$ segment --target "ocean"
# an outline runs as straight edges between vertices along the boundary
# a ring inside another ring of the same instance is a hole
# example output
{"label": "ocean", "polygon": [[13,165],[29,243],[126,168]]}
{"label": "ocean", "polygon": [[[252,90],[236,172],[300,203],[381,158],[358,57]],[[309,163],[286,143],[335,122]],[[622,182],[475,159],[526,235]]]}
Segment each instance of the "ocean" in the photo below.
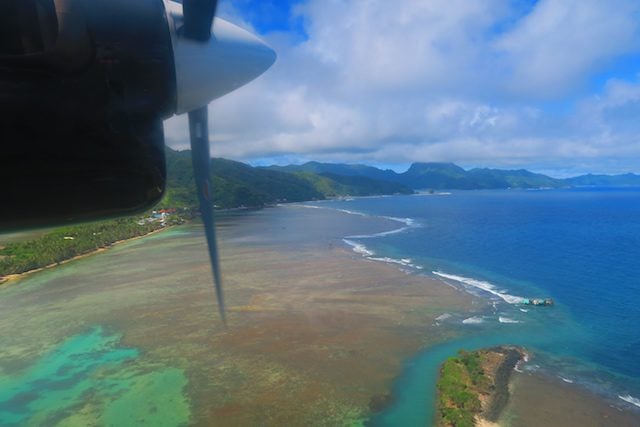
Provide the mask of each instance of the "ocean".
{"label": "ocean", "polygon": [[[403,340],[378,343],[347,328],[329,341],[314,328],[325,325],[297,315],[300,302],[307,302],[317,317],[337,301],[325,296],[341,289],[343,278],[353,287],[368,264],[351,262],[338,247],[379,263],[388,263],[410,275],[427,275],[476,296],[469,312],[461,305],[438,306],[435,325],[424,325],[424,350],[409,355],[393,385],[393,403],[370,420],[376,426],[429,426],[435,415],[436,381],[440,363],[458,351],[502,344],[525,345],[531,359],[521,369],[539,371],[590,389],[622,408],[640,412],[640,262],[640,189],[575,189],[534,191],[454,191],[447,193],[325,201],[302,204],[317,209],[302,209],[295,206],[227,214],[218,221],[229,306],[243,308],[230,314],[235,324],[224,334],[219,324],[201,225],[194,223],[117,245],[110,250],[31,275],[0,289],[0,425],[131,425],[144,421],[151,425],[207,424],[221,416],[230,417],[239,425],[257,425],[268,417],[296,416],[297,425],[333,414],[339,419],[361,420],[362,402],[381,389],[367,389],[368,381],[360,382],[345,349],[363,350],[361,365],[377,369],[379,361],[400,357],[390,346]],[[530,307],[519,304],[523,298],[554,298],[554,307]],[[391,374],[364,370],[362,375],[385,387]],[[344,294],[335,314],[361,305],[345,302]],[[333,400],[323,401],[301,392],[310,388]],[[344,373],[326,382],[337,366],[349,371],[349,381]],[[260,325],[289,313],[291,321]],[[324,330],[335,331],[341,324],[339,318]],[[388,337],[393,331],[375,335],[360,328],[371,337]],[[422,328],[419,322],[410,327],[412,336]],[[313,350],[304,354],[299,339]],[[351,347],[344,340],[364,340]],[[326,293],[317,291],[326,284],[332,288]],[[373,307],[385,307],[373,299]],[[262,303],[264,312],[253,310]]]}
{"label": "ocean", "polygon": [[[473,313],[442,313],[437,322],[460,326],[461,338],[427,349],[408,361],[394,388],[395,403],[375,418],[375,425],[423,425],[434,418],[435,384],[439,364],[460,349],[470,349],[499,344],[523,344],[533,355],[523,369],[538,370],[584,387],[607,398],[616,405],[633,410],[640,409],[640,204],[640,188],[579,188],[554,190],[455,191],[442,193],[313,202],[312,206],[340,210],[351,214],[392,218],[398,222],[398,228],[389,232],[345,236],[343,243],[365,258],[396,264],[408,274],[426,274],[479,297],[484,301]],[[533,307],[520,304],[524,298],[552,298],[556,304],[551,307]]]}

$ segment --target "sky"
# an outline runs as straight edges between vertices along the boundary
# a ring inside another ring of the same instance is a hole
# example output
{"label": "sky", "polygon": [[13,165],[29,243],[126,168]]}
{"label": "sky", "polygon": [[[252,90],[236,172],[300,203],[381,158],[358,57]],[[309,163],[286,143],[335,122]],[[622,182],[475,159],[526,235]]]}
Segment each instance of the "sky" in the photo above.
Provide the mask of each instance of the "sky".
{"label": "sky", "polygon": [[[300,163],[310,160],[347,163],[364,163],[403,171],[411,162],[446,161],[468,167],[524,168],[561,177],[587,173],[640,173],[640,0],[290,0],[221,0],[218,15],[255,33],[275,49],[279,58],[270,70],[248,85],[211,103],[209,111],[211,156],[234,159],[257,165]],[[179,116],[164,122],[167,145],[179,149],[188,148],[187,116]]]}

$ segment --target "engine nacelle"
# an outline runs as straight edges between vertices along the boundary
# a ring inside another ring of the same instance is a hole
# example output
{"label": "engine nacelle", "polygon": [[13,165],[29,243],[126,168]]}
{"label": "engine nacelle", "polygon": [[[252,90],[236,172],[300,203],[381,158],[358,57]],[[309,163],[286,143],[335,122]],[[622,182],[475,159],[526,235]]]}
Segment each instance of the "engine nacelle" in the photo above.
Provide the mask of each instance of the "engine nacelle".
{"label": "engine nacelle", "polygon": [[0,26],[3,30],[0,47],[0,230],[51,225],[131,214],[149,208],[163,196],[166,178],[162,119],[200,107],[250,81],[269,68],[275,59],[275,53],[254,35],[220,19],[215,19],[211,39],[203,43],[181,36],[182,16],[181,4],[171,1],[153,0],[17,0],[0,3]]}

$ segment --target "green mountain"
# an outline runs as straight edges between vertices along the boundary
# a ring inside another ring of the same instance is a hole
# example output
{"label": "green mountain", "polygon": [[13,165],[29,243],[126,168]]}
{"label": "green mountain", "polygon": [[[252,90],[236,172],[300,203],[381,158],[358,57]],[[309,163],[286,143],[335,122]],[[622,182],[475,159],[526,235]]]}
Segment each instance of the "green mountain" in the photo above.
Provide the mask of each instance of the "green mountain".
{"label": "green mountain", "polygon": [[405,173],[397,173],[391,170],[382,170],[371,166],[309,162],[302,165],[276,166],[271,166],[267,169],[290,172],[312,172],[318,174],[328,174],[348,176],[361,176],[369,178],[402,184],[413,189],[486,189],[519,188],[559,187],[568,185],[565,181],[523,170],[473,169],[467,171],[452,163],[413,163]]}
{"label": "green mountain", "polygon": [[640,176],[632,173],[626,173],[628,174],[612,175],[599,175],[589,174],[566,179],[565,181],[572,186],[609,186],[613,187],[624,186],[640,186]]}
{"label": "green mountain", "polygon": [[275,170],[283,172],[308,172],[318,174],[328,174],[346,176],[361,176],[381,181],[398,182],[397,178],[398,174],[392,170],[382,170],[376,167],[358,164],[346,164],[324,163],[312,161],[299,165],[275,166],[264,167],[266,169]]}
{"label": "green mountain", "polygon": [[415,163],[404,173],[399,175],[399,180],[412,188],[449,189],[493,189],[518,188],[560,187],[564,185],[562,181],[540,174],[533,173],[526,170],[504,170],[481,168],[466,170],[452,163]]}
{"label": "green mountain", "polygon": [[[243,163],[214,157],[211,161],[213,201],[216,206],[221,208],[254,207],[281,202],[293,202],[325,198],[324,194],[318,190],[306,180],[291,174],[254,168]],[[164,206],[178,207],[183,206],[197,206],[198,202],[192,173],[191,156],[189,151],[175,151],[167,148],[166,152],[167,166],[167,189],[165,197],[161,203]]]}
{"label": "green mountain", "polygon": [[[255,167],[239,162],[214,157],[211,162],[214,204],[222,209],[244,206],[253,207],[282,202],[292,202],[348,196],[363,196],[393,194],[411,194],[414,189],[495,189],[518,188],[555,188],[575,186],[640,186],[640,175],[631,174],[617,175],[586,175],[565,179],[558,179],[525,170],[507,170],[480,168],[466,170],[452,163],[413,163],[407,171],[402,173],[359,164],[342,164],[311,162],[299,165]],[[197,206],[189,151],[176,151],[166,148],[168,174],[167,193],[161,205],[169,207]]]}
{"label": "green mountain", "polygon": [[466,171],[460,167],[452,163],[414,163],[406,172],[399,174],[398,179],[402,182],[416,189],[423,189],[427,188],[434,189],[468,189],[477,188],[473,181],[468,179]]}
{"label": "green mountain", "polygon": [[294,175],[298,176],[308,181],[317,189],[323,193],[325,197],[356,196],[366,196],[396,194],[412,194],[414,191],[401,184],[397,183],[369,178],[365,176],[347,175],[341,175],[333,173],[322,173],[316,174],[308,172],[294,172]]}
{"label": "green mountain", "polygon": [[[319,174],[308,172],[291,173],[265,168],[258,168],[239,162],[215,157],[211,161],[213,200],[218,208],[257,207],[280,202],[296,202],[342,196],[362,196],[400,193],[409,195],[413,191],[400,184],[385,182],[361,176],[346,176],[327,173]],[[198,205],[193,178],[190,151],[176,151],[166,148],[167,170],[167,192],[159,207],[191,207]]]}
{"label": "green mountain", "polygon": [[452,163],[413,163],[407,171],[400,173],[388,169],[384,170],[370,166],[358,164],[342,164],[309,162],[301,165],[271,166],[264,169],[295,173],[308,172],[321,175],[329,174],[335,179],[336,175],[347,176],[359,176],[377,180],[402,184],[413,189],[492,189],[515,188],[554,188],[576,186],[640,186],[640,175],[631,173],[616,175],[596,175],[590,174],[564,179],[557,179],[541,174],[522,169],[516,170],[508,170],[481,168],[466,170]]}
{"label": "green mountain", "polygon": [[467,174],[471,180],[475,182],[480,188],[557,188],[566,186],[566,183],[562,180],[557,179],[541,174],[531,172],[523,169],[517,170],[508,170],[488,169],[473,169],[468,171]]}

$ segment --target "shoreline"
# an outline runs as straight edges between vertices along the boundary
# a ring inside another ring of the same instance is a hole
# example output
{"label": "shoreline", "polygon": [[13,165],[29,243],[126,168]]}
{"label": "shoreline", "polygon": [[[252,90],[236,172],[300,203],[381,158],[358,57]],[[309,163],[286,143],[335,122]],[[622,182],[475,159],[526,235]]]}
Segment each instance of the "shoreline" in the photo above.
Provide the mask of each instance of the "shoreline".
{"label": "shoreline", "polygon": [[119,244],[143,238],[164,231],[173,227],[174,226],[167,226],[142,235],[116,241],[105,247],[101,247],[75,256],[56,263],[52,263],[45,266],[30,270],[21,273],[11,274],[4,276],[0,276],[0,288],[6,285],[13,284],[35,273],[51,269],[67,263],[88,257],[106,251]]}
{"label": "shoreline", "polygon": [[[434,326],[434,320],[444,312],[467,312],[473,299],[438,281],[417,275],[407,275],[392,264],[364,259],[342,243],[343,236],[395,229],[399,224],[388,220],[355,216],[323,209],[300,209],[287,207],[249,212],[220,225],[220,259],[224,274],[228,328],[222,328],[211,283],[210,266],[200,225],[189,225],[194,232],[177,239],[160,237],[120,251],[104,251],[90,263],[77,262],[77,268],[56,275],[43,271],[40,281],[47,287],[33,286],[34,277],[23,277],[25,286],[0,287],[1,335],[7,337],[0,359],[2,375],[18,376],[69,337],[84,333],[88,325],[99,325],[123,338],[117,346],[136,350],[141,355],[126,364],[128,371],[139,365],[144,372],[167,365],[183,371],[188,383],[177,390],[191,403],[190,424],[251,425],[310,425],[320,419],[331,425],[361,422],[386,403],[384,398],[403,369],[403,363],[422,348],[446,341],[453,333],[446,325]],[[74,413],[99,416],[108,402],[98,382],[92,395],[69,396],[68,405],[74,405]],[[37,409],[62,418],[64,409],[58,405]],[[154,415],[150,411],[139,418],[151,420]]]}
{"label": "shoreline", "polygon": [[[598,407],[604,408],[602,413],[623,414],[619,417],[608,414],[603,418],[611,417],[623,420],[618,424],[611,422],[599,425],[640,425],[640,411],[634,407],[628,407],[618,399],[629,402],[621,396],[605,395],[589,390],[577,383],[568,383],[558,378],[553,378],[548,382],[558,387],[547,387],[546,392],[549,396],[562,396],[577,406],[580,397]],[[413,267],[413,274],[424,275],[421,267],[417,267],[409,263],[401,262],[395,259],[378,257],[369,252],[366,246],[343,240],[351,247],[353,252],[370,261],[391,264],[401,264],[396,266],[401,272],[403,267]],[[439,281],[450,286],[461,294],[478,298],[489,305],[490,300],[470,291],[464,286],[455,286],[444,280],[444,275],[433,271],[432,275],[424,276]],[[481,418],[476,419],[477,425],[488,426],[504,425],[504,420],[501,415],[508,411],[505,405],[497,420]],[[479,288],[496,296],[510,304],[513,299],[517,298],[498,290],[491,284],[482,282],[483,285],[489,285],[491,289]],[[510,371],[522,375],[517,368],[521,364],[527,362],[528,353],[524,352],[524,360],[519,361]],[[428,352],[430,345],[422,349],[405,363],[414,363],[416,357],[420,357],[421,353]],[[465,282],[469,280],[476,280],[462,277],[456,277],[456,282]],[[552,417],[549,422],[559,426],[564,424]],[[333,210],[355,215],[360,213],[338,209]],[[511,389],[514,379],[512,374],[510,381],[504,386]],[[398,220],[397,218],[386,218],[381,216],[378,218]],[[509,347],[513,346],[507,341],[504,346]],[[546,375],[541,373],[534,373],[533,375]],[[525,394],[520,389],[517,394]],[[376,235],[384,235],[388,233],[380,233]],[[355,236],[359,237],[374,237],[372,236]],[[468,312],[473,316],[476,312]],[[523,349],[521,345],[514,346]],[[630,402],[627,404],[638,406]],[[401,378],[397,377],[395,383]],[[389,400],[393,400],[392,394]],[[399,375],[405,376],[404,372]],[[501,318],[499,322],[504,323]]]}
{"label": "shoreline", "polygon": [[[366,246],[347,241],[353,236],[346,236],[341,240],[348,246],[344,249],[354,257],[383,265],[391,266],[402,272],[406,272],[403,268],[409,267],[413,270],[410,274],[438,282],[454,289],[459,295],[478,299],[488,305],[490,300],[471,292],[464,286],[455,286],[445,280],[441,275],[432,273],[431,275],[425,274],[421,267],[417,267],[410,263],[403,260],[376,256],[369,252]],[[403,230],[407,226],[411,227],[404,219],[365,214],[336,208],[320,207],[324,209],[357,217],[366,217],[385,221],[389,220],[406,226],[384,232],[355,237],[366,238],[382,235],[392,234],[399,230]],[[562,386],[573,395],[584,395],[589,396],[591,400],[607,405],[608,401],[606,397],[585,389],[578,384],[568,384],[563,382]],[[510,370],[510,374],[517,373],[517,367],[528,361],[529,353],[526,349],[518,345],[512,345],[507,342],[501,346],[508,348],[519,348],[522,352],[523,358]],[[477,421],[483,426],[489,427],[503,425],[503,419],[491,420],[480,417]],[[412,363],[411,360],[428,350],[430,347],[439,343],[432,343],[423,347],[403,363]],[[640,412],[627,410],[623,412],[640,424]],[[382,394],[386,397],[387,403],[394,401],[393,391],[394,387],[390,387],[387,392]],[[512,296],[490,292],[508,302],[506,298],[517,298]],[[404,375],[405,367],[393,381],[395,385],[400,377]],[[375,420],[380,413],[384,412],[385,407],[381,412],[372,412],[371,417]],[[513,375],[510,375],[510,380],[504,386],[510,388],[513,381]],[[502,408],[500,415],[506,413],[506,407]],[[476,315],[476,311],[468,311],[469,315]],[[553,390],[549,389],[546,393],[553,394]],[[622,411],[619,404],[615,409]],[[313,205],[309,207],[321,208]]]}
{"label": "shoreline", "polygon": [[[105,247],[63,262],[67,262],[98,253],[104,253],[105,265],[116,266],[123,271],[108,272],[94,284],[87,282],[74,298],[84,299],[91,311],[86,314],[87,321],[108,325],[123,333],[123,345],[142,349],[144,354],[160,355],[186,371],[190,382],[185,389],[194,407],[191,423],[200,424],[223,417],[231,424],[253,424],[264,421],[265,413],[273,425],[299,420],[312,420],[321,415],[335,421],[372,418],[391,401],[396,382],[417,355],[462,334],[460,327],[434,326],[438,316],[447,311],[471,312],[474,295],[436,278],[421,274],[405,274],[401,265],[365,257],[340,243],[343,237],[373,226],[386,229],[385,218],[356,216],[330,209],[297,209],[286,205],[281,212],[258,211],[242,218],[238,227],[221,227],[221,262],[225,272],[229,327],[224,331],[215,315],[216,309],[210,290],[209,264],[202,250],[202,236],[198,235],[170,243],[182,251],[175,260],[165,255],[176,251],[163,248],[165,256],[147,257],[144,250],[157,248],[155,244],[145,243],[126,253],[109,255]],[[351,218],[324,231],[308,230],[309,219],[320,219],[319,223],[334,215],[345,215]],[[311,246],[281,240],[280,234],[295,234],[301,231],[320,236]],[[55,278],[48,298],[60,298],[59,304],[67,304],[64,278]],[[129,277],[128,270],[142,261],[149,271],[158,270],[143,279]],[[295,210],[304,211],[298,224],[282,226],[282,218],[296,216]],[[91,295],[101,282],[114,284],[103,294]],[[31,327],[28,334],[44,334],[39,338],[46,342],[52,340],[43,330]],[[6,331],[18,324],[7,312]],[[264,218],[276,218],[275,225],[265,231]],[[559,396],[561,392],[552,387],[545,390],[549,396]],[[576,385],[568,384],[567,395],[576,396]],[[147,237],[168,227],[116,243]],[[252,378],[250,386],[237,382],[238,378]],[[227,398],[220,397],[217,386],[228,392]],[[18,294],[31,294],[27,285]],[[175,356],[170,352],[177,347],[181,349]],[[82,319],[83,312],[70,312]],[[511,415],[523,410],[515,407]],[[523,396],[521,388],[513,393]]]}
{"label": "shoreline", "polygon": [[525,350],[516,346],[503,345],[468,352],[461,349],[457,356],[450,357],[440,365],[437,383],[437,416],[436,425],[443,427],[452,427],[459,424],[484,426],[495,425],[509,402],[510,392],[510,379],[517,365],[528,356]]}
{"label": "shoreline", "polygon": [[[482,349],[466,353],[468,355],[479,355],[484,372],[491,384],[487,390],[469,383],[467,389],[479,398],[480,405],[474,414],[468,416],[471,423],[480,427],[495,427],[516,425],[520,427],[536,427],[543,424],[550,427],[563,427],[568,425],[632,427],[640,425],[640,412],[634,408],[626,408],[610,396],[601,395],[577,383],[569,383],[561,377],[544,371],[529,371],[519,369],[530,361],[527,349],[518,346],[502,345],[498,347]],[[445,362],[449,367],[455,359],[460,367],[460,354],[447,360],[440,366],[438,381],[438,417],[436,422],[437,426],[450,426],[444,420],[443,403],[451,401],[442,399],[441,383],[443,379]],[[519,360],[503,358],[497,365],[495,360],[487,362],[486,356],[512,350],[519,352]],[[460,372],[462,382],[469,380],[467,374]]]}

